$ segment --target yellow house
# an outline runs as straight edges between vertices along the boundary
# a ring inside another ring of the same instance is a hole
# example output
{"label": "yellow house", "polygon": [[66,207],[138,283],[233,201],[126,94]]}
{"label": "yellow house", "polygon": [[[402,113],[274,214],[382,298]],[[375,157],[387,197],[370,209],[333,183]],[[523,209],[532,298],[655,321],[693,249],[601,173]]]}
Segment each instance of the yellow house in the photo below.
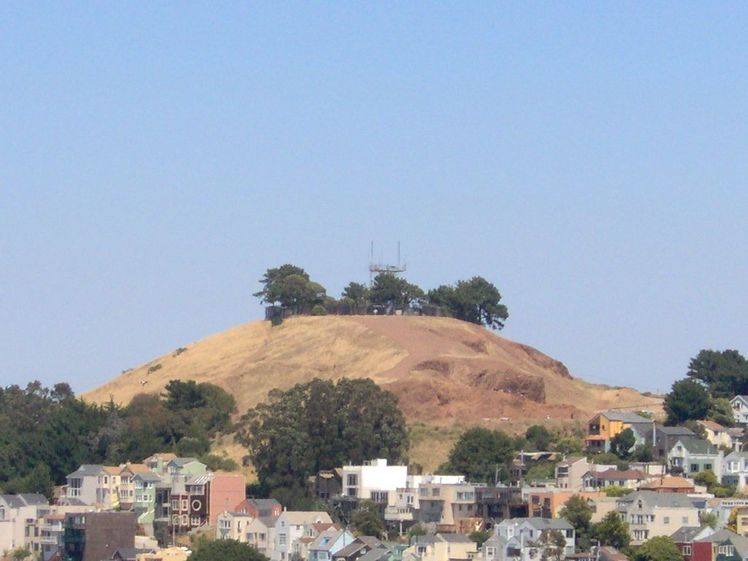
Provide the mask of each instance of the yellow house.
{"label": "yellow house", "polygon": [[596,451],[608,451],[610,440],[628,428],[635,426],[644,426],[651,425],[652,421],[634,413],[621,411],[603,411],[595,415],[588,423],[588,434],[585,440],[586,448]]}

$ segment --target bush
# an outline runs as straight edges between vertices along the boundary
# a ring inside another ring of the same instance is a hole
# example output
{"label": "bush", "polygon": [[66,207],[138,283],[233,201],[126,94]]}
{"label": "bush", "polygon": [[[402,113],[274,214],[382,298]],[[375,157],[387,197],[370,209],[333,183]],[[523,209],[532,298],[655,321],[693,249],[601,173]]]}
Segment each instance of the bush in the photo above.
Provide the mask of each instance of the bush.
{"label": "bush", "polygon": [[314,316],[322,316],[327,315],[327,311],[325,307],[324,306],[320,304],[316,304],[311,310],[311,315]]}

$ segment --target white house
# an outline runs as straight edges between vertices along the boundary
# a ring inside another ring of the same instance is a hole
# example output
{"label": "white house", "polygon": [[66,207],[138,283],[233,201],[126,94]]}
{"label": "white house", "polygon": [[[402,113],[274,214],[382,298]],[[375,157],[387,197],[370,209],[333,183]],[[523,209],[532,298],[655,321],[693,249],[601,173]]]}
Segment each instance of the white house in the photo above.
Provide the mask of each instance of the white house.
{"label": "white house", "polygon": [[386,505],[395,505],[397,498],[397,489],[406,488],[408,481],[407,466],[392,466],[388,464],[386,459],[377,459],[366,462],[360,466],[344,466],[342,480],[342,496],[355,497],[359,499],[367,499]]}
{"label": "white house", "polygon": [[86,505],[95,505],[107,509],[114,508],[119,505],[119,494],[120,468],[107,466],[83,464],[76,471],[66,476],[67,481],[65,498],[79,501]]}
{"label": "white house", "polygon": [[[545,547],[541,544],[542,539],[550,532],[557,531],[565,538],[564,555],[572,555],[575,551],[576,542],[574,528],[569,522],[563,519],[527,518],[505,519],[496,526],[494,535],[497,539],[486,547],[500,546],[502,551],[494,551],[493,559],[505,560],[515,558],[525,561],[543,557],[541,550]],[[487,556],[485,561],[490,561]]]}
{"label": "white house", "polygon": [[49,503],[44,496],[36,494],[21,494],[19,495],[0,495],[0,556],[5,551],[26,547],[35,552],[40,550],[38,540],[34,541],[36,523],[38,519],[49,511]]}
{"label": "white house", "polygon": [[314,538],[319,533],[314,531],[313,524],[332,524],[332,520],[326,512],[319,511],[284,511],[278,518],[275,525],[275,533],[273,542],[272,561],[289,561],[302,555],[305,548],[300,541],[303,538]]}
{"label": "white house", "polygon": [[733,410],[733,414],[736,424],[748,424],[748,396],[741,395],[736,395],[730,402]]}

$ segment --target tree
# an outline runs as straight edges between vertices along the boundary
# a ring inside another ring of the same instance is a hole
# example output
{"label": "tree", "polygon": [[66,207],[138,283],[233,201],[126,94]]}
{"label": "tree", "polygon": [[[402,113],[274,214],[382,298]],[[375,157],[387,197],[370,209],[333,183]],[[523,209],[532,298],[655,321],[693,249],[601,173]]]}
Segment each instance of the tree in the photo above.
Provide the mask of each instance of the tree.
{"label": "tree", "polygon": [[558,438],[553,446],[554,451],[567,455],[578,454],[582,453],[582,442],[573,436],[564,436],[559,438]]}
{"label": "tree", "polygon": [[362,284],[354,282],[350,282],[344,289],[341,296],[343,301],[349,304],[355,312],[358,312],[365,309],[369,302],[370,293],[369,288]]}
{"label": "tree", "polygon": [[246,543],[242,543],[238,541],[229,539],[223,539],[219,540],[214,540],[201,543],[197,550],[190,557],[190,561],[268,561],[267,557],[261,553],[255,548]]}
{"label": "tree", "polygon": [[699,513],[699,519],[701,527],[708,527],[714,529],[716,529],[719,522],[719,519],[716,513],[712,512],[707,512],[703,511]]}
{"label": "tree", "polygon": [[326,296],[324,287],[317,283],[310,280],[309,276],[302,268],[288,264],[275,268],[268,269],[260,282],[264,287],[253,296],[260,298],[261,302],[271,304],[277,303],[298,313],[316,304],[323,304]]}
{"label": "tree", "polygon": [[623,520],[617,512],[611,511],[605,515],[601,521],[591,526],[591,531],[592,537],[600,542],[600,545],[605,545],[614,547],[619,550],[628,546],[630,542],[629,527],[628,523]]}
{"label": "tree", "polygon": [[337,382],[315,379],[310,382],[297,385],[287,391],[271,390],[267,401],[248,411],[242,418],[238,426],[237,439],[249,449],[249,456],[256,470],[263,489],[267,492],[279,487],[304,489],[306,478],[322,469],[328,469],[349,463],[358,464],[372,458],[386,458],[391,461],[405,461],[408,439],[404,418],[394,395],[380,388],[370,379],[341,379]]}
{"label": "tree", "polygon": [[454,445],[449,454],[448,461],[445,467],[449,471],[465,475],[469,481],[478,482],[493,482],[497,471],[508,463],[513,458],[515,450],[512,439],[502,431],[496,430],[491,430],[481,427],[474,427],[464,432]]}
{"label": "tree", "polygon": [[667,416],[666,424],[673,425],[680,424],[691,419],[704,419],[709,411],[710,401],[709,394],[706,389],[702,384],[691,379],[684,379],[675,382],[672,386],[671,392],[665,396],[664,405]]}
{"label": "tree", "polygon": [[405,279],[390,273],[379,273],[373,280],[372,288],[369,293],[371,303],[384,306],[391,305],[399,309],[407,309],[413,304],[417,304],[424,298],[424,293],[422,289],[415,285],[408,283]]}
{"label": "tree", "polygon": [[491,531],[487,530],[475,530],[468,535],[469,539],[474,542],[480,547],[486,541],[491,537]]}
{"label": "tree", "polygon": [[621,459],[625,459],[629,457],[631,449],[633,448],[636,442],[635,436],[631,428],[627,428],[616,435],[611,439],[610,446],[612,452]]}
{"label": "tree", "polygon": [[578,495],[572,495],[559,512],[559,517],[565,519],[574,527],[577,534],[589,532],[591,519],[593,513],[592,508],[586,499]]}
{"label": "tree", "polygon": [[351,522],[359,534],[368,536],[381,537],[385,530],[383,522],[376,503],[367,500],[361,502],[358,508],[351,515]]}
{"label": "tree", "polygon": [[716,422],[724,426],[729,427],[733,426],[735,422],[732,406],[729,399],[725,398],[713,398],[710,403],[710,407],[707,416],[708,419]]}
{"label": "tree", "polygon": [[702,350],[690,361],[687,376],[695,380],[699,380],[707,385],[711,394],[715,397],[731,398],[735,395],[740,395],[748,393],[748,361],[736,350],[728,350],[722,351]]}
{"label": "tree", "polygon": [[633,561],[683,561],[683,557],[679,549],[670,537],[666,536],[658,536],[649,539],[636,549],[633,556]]}
{"label": "tree", "polygon": [[528,451],[544,451],[549,450],[552,439],[551,433],[543,425],[532,425],[527,430],[525,434],[525,439],[532,449]]}
{"label": "tree", "polygon": [[447,308],[455,318],[478,324],[482,324],[489,328],[502,329],[508,316],[508,311],[505,305],[501,304],[501,294],[495,286],[482,277],[476,276],[466,281],[458,281],[455,286],[443,285],[428,292],[428,299],[431,304]]}
{"label": "tree", "polygon": [[539,548],[541,551],[540,561],[561,561],[564,557],[564,552],[566,544],[566,540],[563,534],[558,530],[542,530],[537,541],[531,542],[530,546]]}

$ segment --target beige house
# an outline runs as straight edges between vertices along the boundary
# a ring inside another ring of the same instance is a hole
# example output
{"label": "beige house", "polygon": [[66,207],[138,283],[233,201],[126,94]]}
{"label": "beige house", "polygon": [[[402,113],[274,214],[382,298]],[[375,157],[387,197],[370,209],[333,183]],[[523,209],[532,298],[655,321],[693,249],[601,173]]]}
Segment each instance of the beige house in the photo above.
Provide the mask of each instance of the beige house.
{"label": "beige house", "polygon": [[672,535],[675,531],[684,526],[696,527],[700,526],[699,513],[693,502],[687,495],[676,493],[659,493],[652,491],[638,491],[618,499],[617,510],[629,525],[633,545],[639,545],[652,537]]}
{"label": "beige house", "polygon": [[222,512],[218,517],[216,527],[216,539],[231,540],[246,542],[246,529],[253,519],[251,515],[242,513],[226,512]]}
{"label": "beige house", "polygon": [[478,556],[477,544],[471,540],[464,534],[446,534],[427,535],[415,537],[411,546],[403,550],[403,561],[444,561],[473,559]]}
{"label": "beige house", "polygon": [[420,507],[418,517],[420,522],[429,523],[435,523],[440,531],[449,532],[470,532],[476,529],[475,524],[479,522],[476,512],[475,485],[466,483],[452,484],[425,483],[420,485],[418,491],[418,503]]}
{"label": "beige house", "polygon": [[706,440],[715,446],[729,448],[735,450],[741,450],[742,434],[742,429],[737,429],[725,427],[711,420],[702,420],[697,422],[704,428]]}
{"label": "beige house", "polygon": [[617,468],[613,465],[602,465],[592,464],[586,457],[574,456],[570,456],[557,464],[555,470],[556,487],[573,491],[580,491],[584,489],[584,476],[589,472],[594,471],[605,471]]}

